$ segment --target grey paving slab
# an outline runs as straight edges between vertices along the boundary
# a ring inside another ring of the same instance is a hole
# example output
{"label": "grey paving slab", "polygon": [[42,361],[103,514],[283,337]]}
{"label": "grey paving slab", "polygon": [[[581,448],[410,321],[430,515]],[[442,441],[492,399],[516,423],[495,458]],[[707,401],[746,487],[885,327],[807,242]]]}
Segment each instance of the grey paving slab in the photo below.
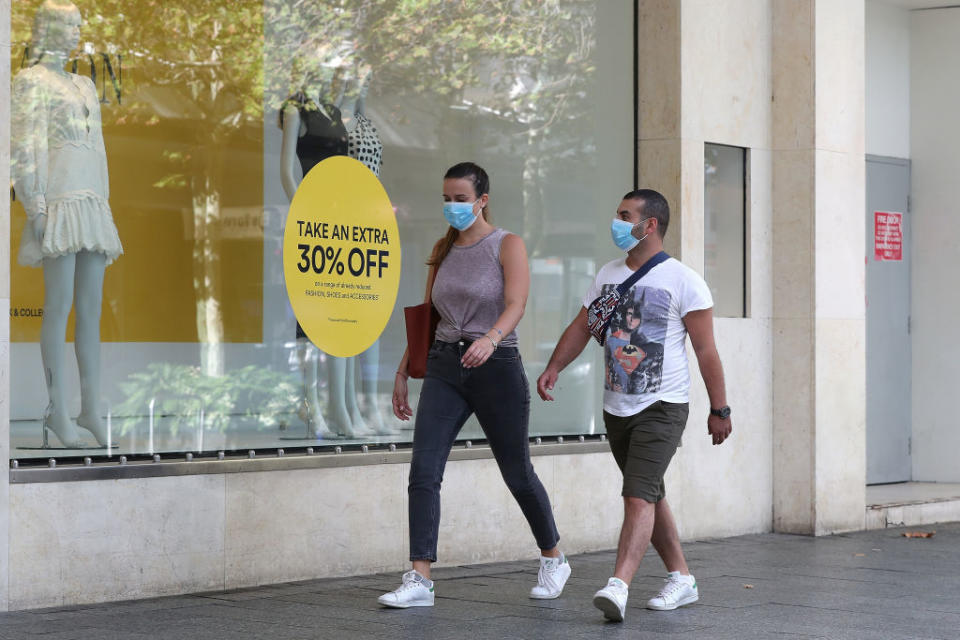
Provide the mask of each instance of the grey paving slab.
{"label": "grey paving slab", "polygon": [[0,639],[81,640],[204,640],[269,638],[280,640],[365,638],[378,639],[563,639],[598,638],[784,640],[960,640],[960,523],[937,526],[934,538],[904,539],[902,530],[873,531],[820,538],[767,534],[697,542],[684,545],[688,561],[699,582],[701,601],[673,612],[647,611],[642,604],[661,587],[664,569],[653,552],[649,553],[633,583],[625,623],[606,623],[592,605],[592,595],[609,577],[616,555],[611,551],[571,556],[573,574],[561,598],[550,601],[531,601],[526,595],[536,579],[537,561],[436,568],[437,598],[435,607],[395,611],[378,606],[376,596],[397,586],[399,574],[380,574],[339,579],[326,579],[184,596],[0,614]]}

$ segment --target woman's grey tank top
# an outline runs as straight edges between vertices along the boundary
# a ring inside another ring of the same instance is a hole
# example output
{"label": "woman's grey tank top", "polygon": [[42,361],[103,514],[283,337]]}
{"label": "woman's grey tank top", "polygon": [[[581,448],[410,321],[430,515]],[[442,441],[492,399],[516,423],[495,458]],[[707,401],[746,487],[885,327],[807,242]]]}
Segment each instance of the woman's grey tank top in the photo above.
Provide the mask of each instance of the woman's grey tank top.
{"label": "woman's grey tank top", "polygon": [[[464,246],[453,245],[449,253],[441,264],[434,282],[431,298],[441,317],[436,333],[437,339],[446,342],[456,342],[462,339],[476,340],[488,333],[505,309],[503,268],[500,262],[500,251],[502,242],[508,231],[497,228],[474,245]],[[502,337],[501,346],[517,346],[516,331]]]}

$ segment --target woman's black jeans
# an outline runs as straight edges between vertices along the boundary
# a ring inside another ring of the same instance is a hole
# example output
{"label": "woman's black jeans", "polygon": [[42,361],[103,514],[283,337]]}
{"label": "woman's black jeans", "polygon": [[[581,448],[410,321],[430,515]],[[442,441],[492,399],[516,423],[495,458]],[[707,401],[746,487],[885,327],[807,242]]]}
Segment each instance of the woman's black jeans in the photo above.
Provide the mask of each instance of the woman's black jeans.
{"label": "woman's black jeans", "polygon": [[447,458],[458,433],[471,413],[475,413],[491,448],[505,482],[517,501],[531,528],[539,548],[545,550],[555,547],[559,538],[548,496],[530,461],[528,435],[530,400],[529,387],[517,348],[500,346],[481,367],[464,368],[459,361],[471,343],[465,340],[458,343],[435,342],[429,351],[427,369],[418,404],[408,489],[409,505],[410,559],[436,561],[438,532],[440,517],[440,488]]}

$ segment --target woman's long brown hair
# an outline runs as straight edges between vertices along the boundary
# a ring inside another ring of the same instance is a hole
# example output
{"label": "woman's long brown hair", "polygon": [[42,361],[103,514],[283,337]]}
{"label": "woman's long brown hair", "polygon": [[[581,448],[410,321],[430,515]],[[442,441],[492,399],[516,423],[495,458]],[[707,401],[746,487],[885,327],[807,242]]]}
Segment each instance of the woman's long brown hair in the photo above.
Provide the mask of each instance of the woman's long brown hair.
{"label": "woman's long brown hair", "polygon": [[[485,194],[489,194],[490,182],[488,175],[483,168],[473,162],[464,162],[455,165],[448,169],[443,179],[451,179],[470,178],[473,184],[475,195],[478,198]],[[429,259],[426,265],[438,268],[449,253],[459,233],[456,228],[450,226],[446,234],[435,243]],[[482,211],[483,220],[489,221],[489,206],[484,206]]]}

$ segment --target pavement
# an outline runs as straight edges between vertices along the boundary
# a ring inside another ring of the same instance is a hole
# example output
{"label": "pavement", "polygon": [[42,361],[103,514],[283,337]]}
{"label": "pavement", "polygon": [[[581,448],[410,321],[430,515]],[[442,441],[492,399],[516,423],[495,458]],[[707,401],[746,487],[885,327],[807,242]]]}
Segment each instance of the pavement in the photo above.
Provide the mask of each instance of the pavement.
{"label": "pavement", "polygon": [[[881,640],[960,639],[960,522],[906,529],[888,529],[817,538],[774,533],[699,541],[684,545],[689,565],[698,579],[700,602],[671,612],[647,611],[642,605],[661,587],[664,569],[654,554],[647,555],[632,586],[624,623],[608,623],[592,605],[592,594],[606,582],[614,563],[613,551],[570,556],[573,574],[562,596],[554,601],[529,600],[527,593],[536,580],[537,560],[441,568],[434,569],[437,598],[435,607],[401,610],[380,608],[375,597],[399,585],[399,573],[308,581],[247,589],[146,600],[0,614],[0,640],[123,639],[400,639],[571,639],[578,638],[709,639],[858,639]],[[931,538],[905,538],[906,531],[936,531]]]}

